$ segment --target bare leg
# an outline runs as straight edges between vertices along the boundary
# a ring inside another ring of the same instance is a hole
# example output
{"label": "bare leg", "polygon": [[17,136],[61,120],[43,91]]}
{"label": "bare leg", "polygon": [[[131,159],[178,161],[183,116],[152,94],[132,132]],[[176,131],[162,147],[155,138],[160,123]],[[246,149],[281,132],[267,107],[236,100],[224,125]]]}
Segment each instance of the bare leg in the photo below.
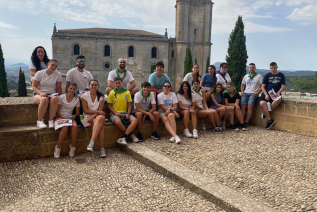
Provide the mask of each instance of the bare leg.
{"label": "bare leg", "polygon": [[221,122],[222,118],[225,114],[227,111],[228,110],[224,107],[220,107],[215,109],[217,111],[219,118],[219,122]]}
{"label": "bare leg", "polygon": [[132,88],[130,92],[131,94],[132,95],[133,95],[138,92],[138,88],[137,87],[133,87],[135,88]]}
{"label": "bare leg", "polygon": [[249,104],[248,105],[248,110],[247,115],[245,121],[246,122],[248,123],[251,117],[252,117],[253,111],[253,105]]}
{"label": "bare leg", "polygon": [[[241,108],[240,106],[241,110],[242,116],[244,118],[245,117],[246,109],[247,104],[241,104]],[[249,108],[249,107],[248,106],[248,108]],[[248,111],[249,113],[249,110]]]}
{"label": "bare leg", "polygon": [[40,95],[36,95],[35,97],[34,95],[33,102],[38,105],[39,105],[38,110],[38,121],[42,121],[47,110],[49,103],[49,101],[47,97],[41,97]]}
{"label": "bare leg", "polygon": [[176,134],[171,125],[167,117],[165,115],[161,117],[161,119],[164,124],[166,129],[173,137],[177,135]]}
{"label": "bare leg", "polygon": [[122,123],[120,119],[118,118],[116,118],[116,120],[115,118],[113,122],[120,131],[125,132],[127,130],[123,124]]}
{"label": "bare leg", "polygon": [[154,111],[153,114],[153,115],[155,118],[153,129],[153,131],[154,133],[157,129],[158,124],[160,119],[159,114],[159,112],[158,111]]}
{"label": "bare leg", "polygon": [[234,111],[236,110],[231,110],[230,123],[232,126],[234,123],[234,114],[235,116]]}
{"label": "bare leg", "polygon": [[209,92],[205,92],[206,100],[206,102],[209,108],[211,102],[210,101],[211,97],[211,93]]}
{"label": "bare leg", "polygon": [[105,91],[108,96],[111,91],[112,90],[114,90],[110,87],[107,87]]}
{"label": "bare leg", "polygon": [[129,121],[130,123],[125,133],[127,135],[128,135],[134,130],[138,123],[138,120],[135,118],[131,118]]}
{"label": "bare leg", "polygon": [[212,126],[215,126],[214,115],[211,110],[198,110],[196,113],[198,119],[202,119],[209,118],[209,120]]}
{"label": "bare leg", "polygon": [[265,101],[261,101],[260,104],[262,111],[266,117],[267,120],[271,120],[271,117],[267,107],[267,102]]}
{"label": "bare leg", "polygon": [[216,110],[208,108],[210,109],[207,110],[211,110],[214,116],[214,121],[217,127],[221,126],[219,125],[220,123],[219,122],[219,118],[218,114]]}
{"label": "bare leg", "polygon": [[56,96],[51,97],[49,100],[50,102],[49,107],[49,120],[53,120],[58,108],[58,97]]}
{"label": "bare leg", "polygon": [[177,130],[176,132],[176,127],[175,114],[173,113],[169,113],[167,117],[176,135]]}
{"label": "bare leg", "polygon": [[141,133],[141,129],[142,119],[143,114],[140,112],[136,112],[135,115],[138,121],[138,132]]}
{"label": "bare leg", "polygon": [[195,110],[194,112],[191,112],[191,115],[190,113],[192,121],[192,125],[193,129],[197,129],[197,118]]}
{"label": "bare leg", "polygon": [[71,135],[72,147],[76,147],[77,133],[78,135],[77,128],[77,124],[74,120],[72,123],[71,130]]}
{"label": "bare leg", "polygon": [[282,99],[280,99],[276,101],[273,101],[272,105],[271,103],[271,108],[272,110],[276,108],[280,103]]}
{"label": "bare leg", "polygon": [[68,126],[64,126],[66,127],[62,127],[61,132],[60,130],[59,137],[57,147],[59,149],[61,149],[62,144],[66,137],[68,130]]}
{"label": "bare leg", "polygon": [[104,124],[102,124],[100,128],[100,130],[98,136],[99,147],[102,148],[104,147]]}
{"label": "bare leg", "polygon": [[184,129],[187,129],[188,128],[188,124],[190,116],[190,114],[189,110],[182,110],[180,113],[180,114],[183,118]]}
{"label": "bare leg", "polygon": [[95,141],[96,137],[97,138],[100,131],[100,129],[102,126],[103,124],[104,126],[105,117],[101,115],[98,115],[93,121],[92,131],[92,135],[91,140]]}
{"label": "bare leg", "polygon": [[243,120],[241,109],[239,110],[235,108],[235,115],[237,118],[240,124],[243,124],[244,123]]}

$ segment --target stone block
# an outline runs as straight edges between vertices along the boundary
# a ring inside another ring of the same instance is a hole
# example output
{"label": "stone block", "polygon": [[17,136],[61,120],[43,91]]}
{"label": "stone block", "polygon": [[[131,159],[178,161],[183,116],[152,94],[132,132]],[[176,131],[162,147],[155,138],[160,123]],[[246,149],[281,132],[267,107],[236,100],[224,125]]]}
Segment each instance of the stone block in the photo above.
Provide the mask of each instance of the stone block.
{"label": "stone block", "polygon": [[297,113],[297,111],[296,102],[292,101],[288,101],[286,102],[285,100],[284,105],[285,103],[285,109],[284,113],[289,114],[296,115]]}
{"label": "stone block", "polygon": [[311,108],[313,104],[312,103],[302,102],[297,102],[297,115],[302,116],[308,116],[308,109],[310,106]]}
{"label": "stone block", "polygon": [[317,112],[316,107],[317,109],[317,104],[315,103],[312,107],[308,107],[307,110],[307,116],[314,118],[317,118]]}
{"label": "stone block", "polygon": [[300,125],[310,125],[311,127],[312,123],[312,119],[310,118],[305,117],[301,116],[292,115],[286,114],[284,114],[282,118],[283,121],[286,122],[292,123]]}

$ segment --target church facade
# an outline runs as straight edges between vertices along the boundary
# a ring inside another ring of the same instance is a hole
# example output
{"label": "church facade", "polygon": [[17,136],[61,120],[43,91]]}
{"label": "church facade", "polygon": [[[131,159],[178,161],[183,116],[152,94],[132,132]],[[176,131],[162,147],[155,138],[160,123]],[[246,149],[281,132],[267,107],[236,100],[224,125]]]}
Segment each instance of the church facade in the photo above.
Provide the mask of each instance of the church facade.
{"label": "church facade", "polygon": [[53,31],[52,40],[53,58],[57,59],[60,63],[58,69],[60,72],[67,73],[67,71],[75,66],[77,55],[84,55],[86,58],[86,69],[99,81],[100,89],[103,93],[107,85],[107,79],[109,72],[117,67],[117,62],[119,58],[127,58],[127,64],[126,69],[132,73],[137,86],[140,88],[141,83],[148,80],[151,68],[157,61],[162,60],[165,65],[164,73],[169,76],[175,88],[182,80],[183,76],[184,64],[187,46],[191,47],[192,56],[193,60],[197,59],[201,74],[206,71],[206,62],[211,50],[211,34],[212,12],[213,3],[209,0],[176,0],[176,11],[175,38],[168,38],[168,34],[167,29],[163,35],[140,30],[96,28],[56,30],[56,24]]}

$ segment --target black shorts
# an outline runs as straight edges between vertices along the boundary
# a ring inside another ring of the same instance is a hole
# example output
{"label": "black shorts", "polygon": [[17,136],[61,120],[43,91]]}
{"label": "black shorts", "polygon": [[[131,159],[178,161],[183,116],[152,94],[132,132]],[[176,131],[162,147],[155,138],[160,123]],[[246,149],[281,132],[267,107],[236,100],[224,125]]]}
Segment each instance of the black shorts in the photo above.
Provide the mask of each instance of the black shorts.
{"label": "black shorts", "polygon": [[[264,101],[272,103],[273,101],[271,97],[269,100],[267,100],[265,98],[265,96],[262,92],[261,97],[261,101]],[[282,94],[281,97],[282,99]]]}
{"label": "black shorts", "polygon": [[[151,121],[150,117],[149,116],[148,114],[145,118],[145,120]],[[136,113],[132,113],[133,116],[136,117],[138,117],[134,114]],[[143,118],[144,113],[142,116]]]}

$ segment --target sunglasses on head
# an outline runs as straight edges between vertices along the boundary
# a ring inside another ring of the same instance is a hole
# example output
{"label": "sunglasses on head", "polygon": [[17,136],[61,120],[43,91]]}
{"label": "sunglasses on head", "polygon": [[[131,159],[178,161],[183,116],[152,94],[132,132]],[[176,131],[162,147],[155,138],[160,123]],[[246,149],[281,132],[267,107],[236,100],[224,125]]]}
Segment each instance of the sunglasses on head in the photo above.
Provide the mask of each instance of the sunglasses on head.
{"label": "sunglasses on head", "polygon": [[85,63],[85,61],[76,61],[79,63]]}
{"label": "sunglasses on head", "polygon": [[171,86],[165,86],[165,85],[162,87],[169,88]]}

